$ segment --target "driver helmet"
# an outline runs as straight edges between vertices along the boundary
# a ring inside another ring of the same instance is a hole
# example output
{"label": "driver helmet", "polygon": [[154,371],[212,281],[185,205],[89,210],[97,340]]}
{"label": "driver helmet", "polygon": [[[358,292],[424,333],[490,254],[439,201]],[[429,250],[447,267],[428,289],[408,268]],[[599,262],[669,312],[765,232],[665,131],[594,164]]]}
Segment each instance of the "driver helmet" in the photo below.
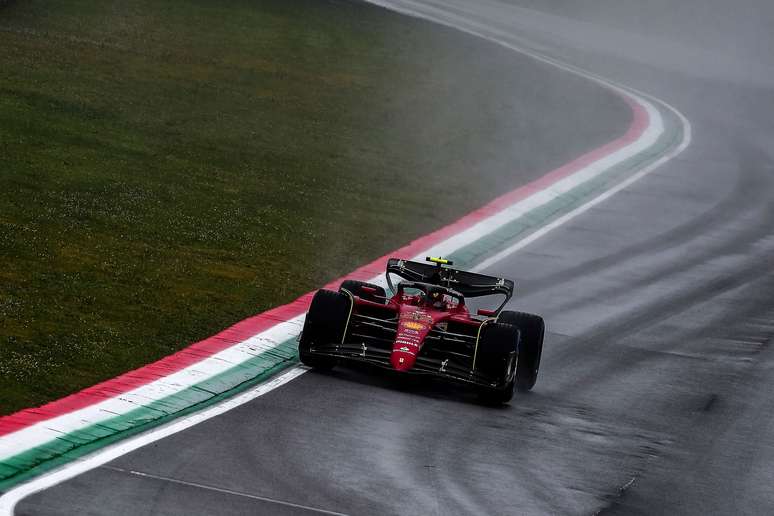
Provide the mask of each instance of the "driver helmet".
{"label": "driver helmet", "polygon": [[430,293],[430,299],[431,303],[434,308],[445,308],[446,304],[444,300],[444,292],[436,289],[433,289]]}

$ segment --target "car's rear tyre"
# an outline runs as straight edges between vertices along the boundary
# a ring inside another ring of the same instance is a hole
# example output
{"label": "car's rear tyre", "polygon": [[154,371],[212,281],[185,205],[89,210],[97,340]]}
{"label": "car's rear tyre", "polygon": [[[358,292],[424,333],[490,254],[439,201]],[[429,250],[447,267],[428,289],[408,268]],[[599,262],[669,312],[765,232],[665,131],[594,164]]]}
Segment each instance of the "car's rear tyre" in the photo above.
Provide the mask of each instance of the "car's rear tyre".
{"label": "car's rear tyre", "polygon": [[345,332],[351,308],[352,299],[344,293],[325,290],[319,290],[314,296],[307,314],[298,347],[299,357],[302,363],[315,369],[328,370],[333,368],[336,364],[336,359],[315,354],[311,350],[317,345],[328,345],[342,342]]}
{"label": "car's rear tyre", "polygon": [[[377,285],[355,280],[346,280],[341,283],[339,291],[346,290],[362,299],[369,301],[380,303],[384,303],[386,298],[386,293],[384,288]],[[365,292],[362,287],[369,287],[377,291],[373,293]]]}
{"label": "car's rear tyre", "polygon": [[479,393],[482,400],[489,404],[503,404],[508,402],[513,398],[516,381],[517,355],[520,337],[518,328],[514,325],[497,322],[485,323],[481,331],[476,354],[476,370],[480,373],[495,380],[497,387],[483,387]]}
{"label": "car's rear tyre", "polygon": [[499,314],[497,321],[514,325],[519,328],[521,336],[517,362],[516,379],[516,387],[519,391],[524,392],[531,390],[534,386],[537,380],[543,345],[545,330],[545,324],[543,318],[534,314],[512,311],[504,311]]}

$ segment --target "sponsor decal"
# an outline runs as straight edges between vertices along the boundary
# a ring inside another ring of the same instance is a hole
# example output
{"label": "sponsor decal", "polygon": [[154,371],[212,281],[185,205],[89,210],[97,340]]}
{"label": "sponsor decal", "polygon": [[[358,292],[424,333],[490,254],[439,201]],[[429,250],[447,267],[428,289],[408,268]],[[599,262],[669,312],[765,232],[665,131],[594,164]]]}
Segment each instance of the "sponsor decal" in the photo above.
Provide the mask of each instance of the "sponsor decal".
{"label": "sponsor decal", "polygon": [[432,317],[427,314],[423,312],[422,312],[417,311],[410,314],[411,319],[415,320],[416,321],[421,321],[429,324],[430,323],[432,322]]}
{"label": "sponsor decal", "polygon": [[404,328],[415,331],[417,330],[421,330],[425,328],[425,325],[422,324],[418,322],[411,321],[407,321],[403,323]]}
{"label": "sponsor decal", "polygon": [[411,329],[407,329],[405,327],[402,331],[403,334],[414,336],[418,336],[420,333],[419,331]]}

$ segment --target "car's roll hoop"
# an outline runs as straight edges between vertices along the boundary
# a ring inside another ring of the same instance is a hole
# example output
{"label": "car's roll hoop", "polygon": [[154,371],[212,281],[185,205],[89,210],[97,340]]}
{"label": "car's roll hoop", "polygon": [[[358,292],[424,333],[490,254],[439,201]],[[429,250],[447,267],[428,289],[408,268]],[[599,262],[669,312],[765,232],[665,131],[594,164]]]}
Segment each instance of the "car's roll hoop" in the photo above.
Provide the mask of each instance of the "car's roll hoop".
{"label": "car's roll hoop", "polygon": [[439,266],[446,265],[450,266],[454,264],[451,260],[440,258],[442,257],[434,257],[426,256],[426,261],[437,264]]}
{"label": "car's roll hoop", "polygon": [[397,291],[392,282],[390,275],[393,274],[405,280],[433,284],[453,289],[466,297],[479,297],[493,295],[504,295],[504,300],[494,312],[498,314],[514,294],[514,282],[508,279],[484,275],[456,269],[449,267],[454,262],[442,258],[428,257],[426,259],[429,263],[425,263],[395,258],[390,258],[387,263],[386,272],[387,283],[392,293]]}

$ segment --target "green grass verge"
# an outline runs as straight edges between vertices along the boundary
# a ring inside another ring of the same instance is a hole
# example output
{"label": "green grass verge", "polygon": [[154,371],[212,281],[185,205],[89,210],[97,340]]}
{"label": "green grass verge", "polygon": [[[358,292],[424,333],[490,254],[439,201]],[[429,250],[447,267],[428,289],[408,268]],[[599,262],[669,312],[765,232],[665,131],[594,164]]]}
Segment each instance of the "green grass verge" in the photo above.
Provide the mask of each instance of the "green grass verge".
{"label": "green grass verge", "polygon": [[590,84],[468,36],[355,3],[317,0],[209,1],[20,0],[0,3],[0,330],[0,414],[41,403],[164,356],[248,316],[284,302],[448,222],[503,192],[608,140],[626,128],[629,114],[623,102]]}

